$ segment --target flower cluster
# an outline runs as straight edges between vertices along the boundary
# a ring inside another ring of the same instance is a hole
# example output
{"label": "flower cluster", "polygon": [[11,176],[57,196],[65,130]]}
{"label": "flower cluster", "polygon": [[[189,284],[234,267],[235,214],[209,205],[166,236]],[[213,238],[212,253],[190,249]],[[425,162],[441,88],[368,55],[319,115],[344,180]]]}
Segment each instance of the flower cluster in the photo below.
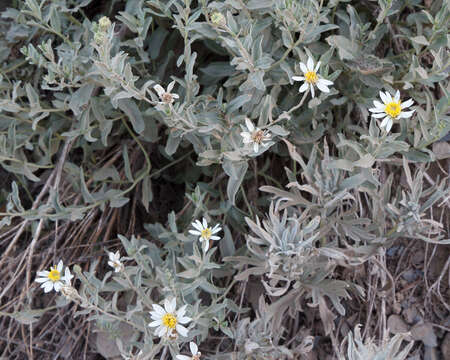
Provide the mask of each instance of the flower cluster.
{"label": "flower cluster", "polygon": [[203,251],[205,252],[209,249],[210,245],[210,240],[220,240],[220,237],[214,235],[222,230],[218,223],[213,228],[209,227],[207,222],[204,217],[202,222],[197,220],[191,224],[196,230],[189,230],[189,233],[193,235],[199,236],[199,240],[202,245]]}
{"label": "flower cluster", "polygon": [[60,292],[63,286],[66,285],[71,286],[71,280],[73,277],[68,267],[65,268],[64,275],[62,275],[64,266],[61,259],[56,266],[52,266],[49,271],[46,270],[37,272],[38,277],[35,280],[36,282],[41,283],[41,288],[43,288],[46,294],[54,289],[56,292]]}
{"label": "flower cluster", "polygon": [[124,270],[124,266],[121,260],[120,252],[118,251],[115,252],[117,253],[109,252],[108,254],[109,258],[108,265],[114,268],[114,272],[120,272]]}
{"label": "flower cluster", "polygon": [[186,338],[188,334],[188,329],[183,326],[193,320],[185,315],[187,305],[183,305],[179,310],[176,310],[176,298],[171,299],[173,300],[165,299],[163,307],[157,304],[153,304],[153,311],[149,312],[153,321],[147,326],[152,327],[157,327],[155,332],[157,336],[161,337],[176,338],[178,334]]}
{"label": "flower cluster", "polygon": [[306,65],[300,61],[300,68],[305,76],[294,76],[291,78],[295,81],[304,81],[303,85],[299,88],[299,92],[302,93],[310,90],[312,98],[315,96],[314,86],[317,86],[318,89],[326,93],[330,92],[328,86],[334,85],[332,81],[324,79],[318,74],[318,70],[320,66],[321,62],[319,61],[314,67],[314,63],[313,58],[309,57]]}
{"label": "flower cluster", "polygon": [[175,81],[172,81],[168,86],[166,91],[161,85],[157,84],[154,87],[154,88],[158,95],[161,101],[160,100],[159,104],[164,105],[171,105],[176,100],[174,99],[179,99],[179,95],[175,93],[171,93],[172,90],[175,84]]}
{"label": "flower cluster", "polygon": [[[164,299],[163,306],[155,303],[151,305],[153,309],[150,313],[151,321],[148,326],[155,329],[155,335],[170,341],[177,340],[180,335],[184,338],[188,337],[189,330],[186,326],[193,320],[191,317],[186,316],[187,304],[182,305],[177,311],[177,302],[176,297]],[[85,307],[89,306],[86,301],[71,284],[73,276],[68,267],[64,267],[63,262],[61,259],[56,266],[52,266],[49,271],[38,271],[37,274],[36,282],[40,283],[46,294],[54,289],[56,292],[60,292],[69,300],[79,301],[81,306]],[[210,241],[215,240],[220,240],[220,236],[215,235],[223,229],[217,224],[213,227],[209,226],[207,221],[204,217],[202,221],[196,220],[191,224],[195,229],[188,232],[197,236],[203,250],[206,253],[210,247]],[[112,267],[116,273],[124,273],[125,278],[129,279],[119,250],[115,252],[108,252],[108,265]],[[175,359],[182,360],[199,360],[201,355],[196,344],[192,340],[189,344],[192,356],[181,355],[177,355]]]}
{"label": "flower cluster", "polygon": [[[410,118],[413,114],[415,110],[409,111],[403,111],[407,108],[413,105],[414,101],[410,99],[404,102],[400,102],[400,92],[397,90],[394,97],[388,92],[384,93],[380,91],[380,96],[382,103],[378,101],[374,101],[374,107],[368,110],[374,114],[372,116],[377,119],[383,119],[380,125],[380,127],[388,133],[392,128],[394,121],[404,118]],[[330,91],[329,86],[333,85],[332,81],[322,78],[318,73],[321,63],[319,60],[315,66],[314,61],[311,57],[309,57],[306,64],[300,61],[300,68],[303,73],[303,76],[294,76],[291,78],[295,81],[305,81],[300,87],[299,90],[300,94],[309,90],[313,98],[315,95],[314,88],[315,86],[324,93],[329,93]]]}
{"label": "flower cluster", "polygon": [[377,119],[383,119],[380,126],[383,130],[384,128],[387,133],[391,130],[394,121],[403,118],[410,118],[413,114],[415,110],[409,111],[405,111],[403,110],[413,105],[414,101],[410,99],[404,102],[400,102],[400,92],[397,90],[394,97],[388,92],[384,93],[380,91],[379,95],[383,103],[375,100],[374,103],[374,108],[368,110],[373,113],[373,117]]}
{"label": "flower cluster", "polygon": [[244,144],[248,144],[252,146],[255,153],[258,153],[260,146],[263,148],[267,145],[264,143],[271,139],[271,134],[267,131],[262,130],[254,126],[252,122],[246,117],[245,121],[248,131],[240,132],[243,139]]}

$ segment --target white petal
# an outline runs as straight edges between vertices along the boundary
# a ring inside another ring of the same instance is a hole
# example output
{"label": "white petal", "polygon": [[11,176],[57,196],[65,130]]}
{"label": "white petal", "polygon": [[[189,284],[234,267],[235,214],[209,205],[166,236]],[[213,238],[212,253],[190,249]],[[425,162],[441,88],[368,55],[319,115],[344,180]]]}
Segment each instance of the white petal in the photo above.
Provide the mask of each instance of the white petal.
{"label": "white petal", "polygon": [[376,100],[374,100],[373,103],[376,108],[384,109],[385,106],[380,102]]}
{"label": "white petal", "polygon": [[318,89],[322,91],[322,92],[329,93],[330,91],[328,87],[324,84],[319,81],[321,80],[319,80],[316,85],[317,85]]}
{"label": "white petal", "polygon": [[203,229],[206,229],[208,226],[208,224],[205,218],[203,217],[202,221],[203,220],[202,226],[203,224]]}
{"label": "white petal", "polygon": [[165,91],[163,87],[161,85],[157,84],[154,87],[154,88],[160,97],[165,93]]}
{"label": "white petal", "polygon": [[312,86],[310,87],[311,91],[311,96],[314,98],[315,97],[315,93],[314,86]]}
{"label": "white petal", "polygon": [[174,93],[172,94],[171,94],[174,99],[179,99],[179,95]]}
{"label": "white petal", "polygon": [[214,234],[220,232],[222,230],[221,227],[220,228],[217,224],[212,230],[212,232],[211,230],[212,234]]}
{"label": "white petal", "polygon": [[71,279],[75,276],[71,274],[69,269],[68,266],[65,270],[65,272],[63,280],[64,280],[66,284],[70,285]]}
{"label": "white petal", "polygon": [[333,85],[334,83],[335,82],[325,79],[322,78],[318,80],[324,84],[324,85],[329,86]]}
{"label": "white petal", "polygon": [[259,150],[259,144],[255,142],[253,146],[253,149],[256,154]]}
{"label": "white petal", "polygon": [[153,304],[153,306],[154,312],[162,316],[166,314],[166,313],[165,309],[161,306],[157,304]]}
{"label": "white petal", "polygon": [[56,292],[59,292],[61,290],[62,284],[60,281],[58,281],[54,283],[54,288]]}
{"label": "white petal", "polygon": [[43,278],[37,278],[36,277],[35,282],[42,283],[43,283],[49,280],[48,279],[47,277]]}
{"label": "white petal", "polygon": [[390,132],[391,129],[393,125],[393,123],[392,119],[389,119],[389,120],[386,126],[386,132]]}
{"label": "white petal", "polygon": [[319,60],[315,67],[314,71],[317,72],[321,64],[321,60],[320,62]]}
{"label": "white petal", "polygon": [[44,271],[37,271],[37,275],[43,277],[47,278],[50,272],[46,270]]}
{"label": "white petal", "polygon": [[182,317],[177,318],[177,322],[181,324],[186,324],[193,320],[191,318],[186,316],[182,316]]}
{"label": "white petal", "polygon": [[389,99],[386,94],[381,91],[380,90],[380,94],[379,92],[380,97],[384,104],[388,103],[389,101]]}
{"label": "white petal", "polygon": [[201,232],[203,229],[203,227],[200,221],[196,220],[196,222],[191,224],[193,225],[193,227],[197,230]]}
{"label": "white petal", "polygon": [[220,237],[216,236],[211,236],[210,238],[211,240],[215,240],[216,241],[222,239]]}
{"label": "white petal", "polygon": [[152,320],[161,320],[162,318],[165,314],[158,313],[155,311],[151,311],[150,313]]}
{"label": "white petal", "polygon": [[162,325],[162,320],[155,320],[157,321],[153,321],[148,324],[149,327],[156,327]]}
{"label": "white petal", "polygon": [[63,261],[61,260],[58,262],[57,269],[60,273],[61,272],[63,268]]}
{"label": "white petal", "polygon": [[168,303],[168,307],[165,308],[167,309],[169,313],[174,313],[176,309],[176,299],[175,297]]}
{"label": "white petal", "polygon": [[189,230],[189,233],[193,235],[200,236],[201,236],[201,232],[196,230]]}
{"label": "white petal", "polygon": [[370,108],[369,111],[375,113],[382,113],[380,112],[384,113],[385,111],[385,107],[381,108],[383,109],[379,108]]}
{"label": "white petal", "polygon": [[176,355],[176,359],[179,360],[191,360],[192,358],[193,357],[189,357],[184,355]]}
{"label": "white petal", "polygon": [[304,73],[308,72],[308,71],[307,67],[304,63],[300,62],[300,67],[302,72]]}
{"label": "white petal", "polygon": [[167,93],[170,93],[173,88],[175,84],[175,80],[171,81],[173,82],[170,82],[167,88]]}
{"label": "white petal", "polygon": [[411,106],[415,103],[414,102],[412,99],[408,99],[408,100],[402,103],[401,104],[401,109],[403,109]]}
{"label": "white petal", "polygon": [[390,119],[388,116],[386,116],[380,125],[381,129],[382,128],[386,127]]}
{"label": "white petal", "polygon": [[188,329],[181,325],[178,324],[178,322],[176,326],[176,330],[181,336],[186,337],[187,337],[188,333]]}
{"label": "white petal", "polygon": [[393,96],[388,92],[386,92],[386,95],[389,100],[388,101],[388,102],[392,102],[395,100],[391,97]]}
{"label": "white petal", "polygon": [[188,305],[184,305],[178,310],[177,310],[176,314],[177,318],[180,318],[184,316],[187,306]]}
{"label": "white petal", "polygon": [[158,336],[160,337],[164,336],[167,331],[168,330],[164,327],[162,326],[156,330],[157,337]]}
{"label": "white petal", "polygon": [[373,112],[372,117],[377,118],[382,118],[388,115],[385,114],[387,113],[381,112],[383,113],[374,113]]}
{"label": "white petal", "polygon": [[309,56],[307,63],[307,69],[310,71],[314,71],[314,62],[312,58],[310,57]]}
{"label": "white petal", "polygon": [[53,283],[50,281],[49,281],[45,283],[40,286],[44,288],[44,292],[46,293],[50,292],[53,288]]}
{"label": "white petal", "polygon": [[192,355],[196,355],[198,351],[198,347],[196,343],[192,342],[189,343],[189,344]]}
{"label": "white petal", "polygon": [[398,102],[400,99],[400,93],[398,89],[395,94],[394,101]]}
{"label": "white petal", "polygon": [[209,247],[209,241],[204,241],[203,244],[203,251],[206,253]]}
{"label": "white petal", "polygon": [[250,132],[253,132],[255,128],[253,124],[250,119],[246,118],[245,117],[245,122],[247,127]]}
{"label": "white petal", "polygon": [[299,88],[299,92],[302,93],[308,90],[309,86],[310,85],[306,82]]}
{"label": "white petal", "polygon": [[414,110],[410,111],[404,112],[403,111],[400,113],[399,118],[410,118],[413,114],[416,111]]}
{"label": "white petal", "polygon": [[306,79],[302,76],[294,76],[291,78],[295,81],[302,81]]}

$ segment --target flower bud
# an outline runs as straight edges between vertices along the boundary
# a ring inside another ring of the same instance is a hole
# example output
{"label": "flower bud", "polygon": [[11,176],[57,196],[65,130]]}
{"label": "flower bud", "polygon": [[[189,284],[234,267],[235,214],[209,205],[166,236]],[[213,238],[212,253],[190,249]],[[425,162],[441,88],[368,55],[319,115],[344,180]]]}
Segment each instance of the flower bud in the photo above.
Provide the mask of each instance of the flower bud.
{"label": "flower bud", "polygon": [[111,26],[111,22],[109,18],[105,16],[101,17],[98,23],[99,25],[99,30],[103,32],[106,32],[109,28]]}
{"label": "flower bud", "polygon": [[213,12],[211,16],[211,22],[216,25],[221,26],[227,25],[226,24],[226,20],[222,13],[218,12]]}

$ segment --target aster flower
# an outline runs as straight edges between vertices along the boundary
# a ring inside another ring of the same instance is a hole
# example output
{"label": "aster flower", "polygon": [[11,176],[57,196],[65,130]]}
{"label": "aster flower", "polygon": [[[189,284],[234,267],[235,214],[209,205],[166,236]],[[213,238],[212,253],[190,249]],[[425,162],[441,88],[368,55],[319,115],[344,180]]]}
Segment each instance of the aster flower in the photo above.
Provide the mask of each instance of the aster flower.
{"label": "aster flower", "polygon": [[44,270],[46,271],[38,271],[37,273],[38,277],[35,280],[36,282],[41,283],[41,288],[44,288],[44,292],[47,293],[54,289],[58,293],[64,285],[70,285],[71,280],[73,277],[68,267],[66,267],[64,272],[64,276],[62,276],[63,269],[64,267],[61,259],[56,266],[51,266],[50,271]]}
{"label": "aster flower", "polygon": [[254,126],[252,122],[246,117],[245,121],[248,131],[240,132],[243,139],[244,144],[253,144],[253,149],[256,154],[259,150],[259,146],[263,147],[267,144],[264,144],[265,141],[269,141],[271,139],[271,135],[268,131],[264,131]]}
{"label": "aster flower", "polygon": [[167,91],[162,87],[162,86],[158,84],[154,86],[155,91],[157,92],[159,97],[161,100],[160,104],[172,104],[174,101],[174,99],[178,99],[180,95],[171,92],[175,84],[175,80],[168,84]]}
{"label": "aster flower", "polygon": [[404,102],[400,102],[400,92],[397,90],[393,98],[389,92],[384,93],[380,91],[380,97],[383,103],[375,100],[373,103],[375,107],[370,109],[369,110],[374,118],[383,119],[380,125],[387,133],[391,130],[394,121],[403,118],[410,118],[413,114],[415,110],[409,111],[402,111],[405,109],[413,105],[414,101],[410,99]]}
{"label": "aster flower", "polygon": [[149,324],[149,327],[157,327],[156,331],[156,335],[160,337],[166,336],[170,337],[174,337],[178,334],[186,338],[188,334],[188,329],[181,324],[188,324],[192,319],[183,315],[185,315],[187,305],[182,306],[177,312],[176,309],[176,298],[171,299],[173,300],[165,299],[164,304],[164,308],[157,304],[153,304],[153,311],[150,312],[153,321]]}
{"label": "aster flower", "polygon": [[306,64],[300,62],[300,67],[305,76],[294,76],[291,78],[295,81],[304,81],[304,84],[299,88],[299,92],[302,93],[310,89],[312,97],[316,96],[315,95],[314,88],[315,85],[321,91],[326,93],[330,92],[328,86],[334,85],[332,81],[324,79],[317,73],[321,63],[320,60],[314,68],[314,60],[310,56]]}
{"label": "aster flower", "polygon": [[189,344],[191,353],[192,353],[192,356],[181,355],[177,355],[176,358],[178,360],[199,360],[201,355],[202,354],[198,351],[198,347],[194,342],[190,342]]}
{"label": "aster flower", "polygon": [[197,220],[191,224],[196,230],[189,230],[189,233],[193,235],[199,236],[199,241],[204,244],[202,247],[205,253],[209,248],[210,240],[220,240],[221,237],[213,235],[222,230],[218,223],[213,228],[209,227],[205,218],[204,217],[202,222]]}
{"label": "aster flower", "polygon": [[114,272],[120,272],[124,270],[124,266],[121,261],[120,253],[119,251],[115,252],[117,253],[109,252],[108,253],[109,258],[108,265],[114,268]]}

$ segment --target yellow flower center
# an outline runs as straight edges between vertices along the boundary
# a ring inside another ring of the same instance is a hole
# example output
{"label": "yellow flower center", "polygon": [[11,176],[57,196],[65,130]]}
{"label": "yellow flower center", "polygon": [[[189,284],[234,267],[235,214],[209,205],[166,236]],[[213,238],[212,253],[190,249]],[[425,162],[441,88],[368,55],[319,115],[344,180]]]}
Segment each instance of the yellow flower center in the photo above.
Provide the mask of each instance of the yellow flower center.
{"label": "yellow flower center", "polygon": [[305,73],[305,78],[307,83],[313,84],[317,82],[318,78],[318,76],[315,71],[309,71]]}
{"label": "yellow flower center", "polygon": [[53,282],[60,280],[60,272],[57,270],[56,265],[55,267],[51,268],[49,275],[48,273],[48,278]]}
{"label": "yellow flower center", "polygon": [[385,108],[385,112],[393,118],[397,118],[401,111],[401,106],[400,102],[393,102],[395,101],[388,103]]}
{"label": "yellow flower center", "polygon": [[177,321],[176,317],[172,314],[168,313],[162,317],[162,322],[164,326],[170,328],[170,329],[174,329],[176,327]]}
{"label": "yellow flower center", "polygon": [[211,229],[207,227],[208,228],[203,229],[201,232],[201,236],[205,239],[209,240],[212,235],[212,233]]}

